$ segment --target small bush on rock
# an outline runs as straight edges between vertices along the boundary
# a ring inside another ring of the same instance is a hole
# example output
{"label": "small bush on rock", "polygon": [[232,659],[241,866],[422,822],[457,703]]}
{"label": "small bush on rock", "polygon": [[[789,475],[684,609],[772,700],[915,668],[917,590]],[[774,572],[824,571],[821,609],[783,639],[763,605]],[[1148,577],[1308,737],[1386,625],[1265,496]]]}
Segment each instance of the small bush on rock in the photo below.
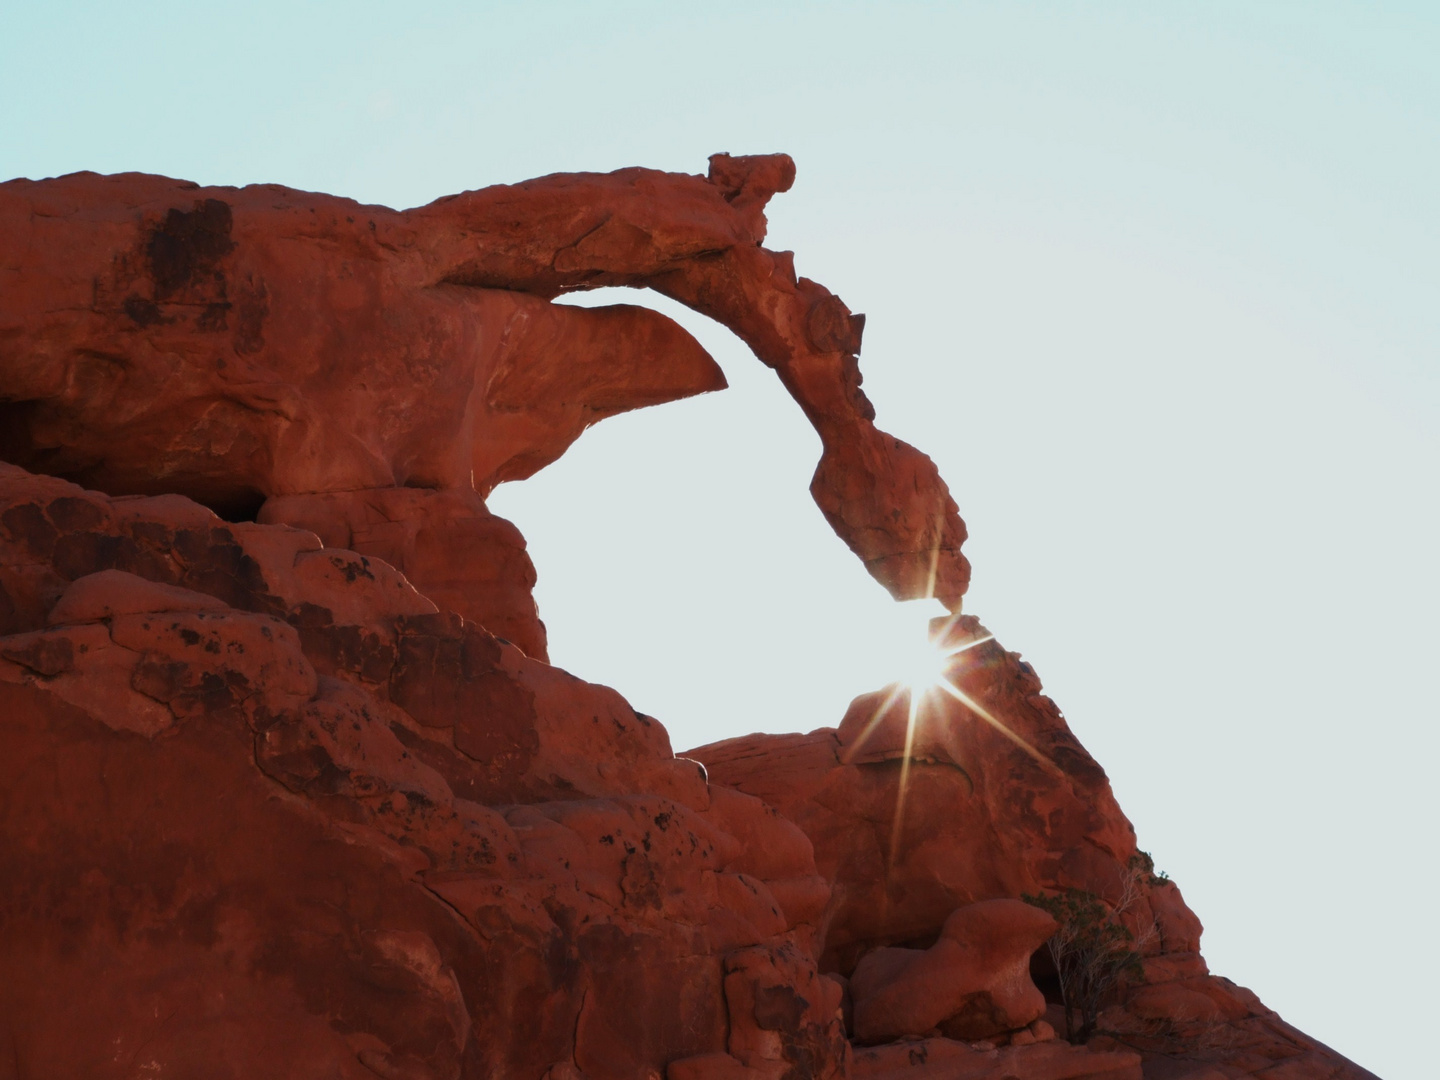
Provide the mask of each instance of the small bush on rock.
{"label": "small bush on rock", "polygon": [[1113,991],[1129,979],[1142,976],[1141,952],[1157,932],[1152,920],[1138,935],[1125,925],[1124,917],[1136,907],[1147,887],[1168,879],[1164,874],[1156,875],[1150,854],[1141,851],[1130,859],[1117,902],[1112,906],[1091,892],[1071,888],[1052,895],[1023,895],[1022,900],[1048,912],[1060,925],[1046,945],[1057,972],[1065,1011],[1065,1036],[1072,1043],[1084,1043],[1095,1031],[1100,1011]]}

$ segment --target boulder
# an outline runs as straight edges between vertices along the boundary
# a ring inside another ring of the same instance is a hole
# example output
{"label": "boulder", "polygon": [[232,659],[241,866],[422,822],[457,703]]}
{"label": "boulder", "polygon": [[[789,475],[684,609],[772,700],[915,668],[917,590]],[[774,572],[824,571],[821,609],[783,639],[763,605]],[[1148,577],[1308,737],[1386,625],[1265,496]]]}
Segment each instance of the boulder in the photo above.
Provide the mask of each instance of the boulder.
{"label": "boulder", "polygon": [[927,1034],[937,1029],[950,1037],[977,1040],[1023,1028],[1044,1015],[1046,1000],[1030,979],[1030,956],[1058,927],[1047,913],[1018,901],[1000,899],[980,902],[957,909],[944,923],[937,941],[929,949],[879,948],[863,956],[849,981],[853,1002],[853,1036],[858,1043],[871,1044]]}

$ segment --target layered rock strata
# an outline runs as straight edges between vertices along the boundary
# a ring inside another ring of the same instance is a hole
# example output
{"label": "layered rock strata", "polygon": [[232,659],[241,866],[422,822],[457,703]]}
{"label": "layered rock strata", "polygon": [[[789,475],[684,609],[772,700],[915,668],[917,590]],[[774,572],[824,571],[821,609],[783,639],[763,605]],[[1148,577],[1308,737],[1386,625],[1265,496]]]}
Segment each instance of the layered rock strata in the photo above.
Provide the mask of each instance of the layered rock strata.
{"label": "layered rock strata", "polygon": [[[834,730],[737,738],[676,756],[661,722],[549,663],[523,538],[483,502],[496,483],[530,476],[600,418],[724,386],[713,360],[674,322],[638,306],[585,309],[552,302],[568,289],[647,286],[722,321],[774,370],[823,439],[812,494],[836,531],[895,596],[937,595],[957,612],[968,577],[961,519],[928,458],[875,428],[856,365],[863,319],[763,243],[765,202],[794,179],[789,158],[715,156],[708,178],[648,171],[561,176],[459,195],[407,213],[269,186],[211,190],[150,175],[0,184],[0,465],[0,1077],[314,1077],[740,1080],[1135,1080],[1367,1076],[1205,968],[1196,921],[1173,884],[1138,870],[1134,831],[1032,670],[965,615],[940,623],[954,694],[886,689],[859,699]],[[1110,994],[1090,1045],[1070,1045],[1042,943],[1056,924],[1019,896],[1093,895],[1138,943],[1138,968]]]}

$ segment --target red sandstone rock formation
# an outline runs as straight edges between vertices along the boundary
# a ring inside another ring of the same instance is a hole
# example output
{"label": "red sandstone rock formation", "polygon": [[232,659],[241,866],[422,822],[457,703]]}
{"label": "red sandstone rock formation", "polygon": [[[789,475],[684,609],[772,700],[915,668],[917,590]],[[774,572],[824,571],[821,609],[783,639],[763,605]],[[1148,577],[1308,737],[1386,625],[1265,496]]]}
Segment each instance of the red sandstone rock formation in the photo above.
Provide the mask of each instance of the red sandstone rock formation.
{"label": "red sandstone rock formation", "polygon": [[1040,909],[1017,900],[997,899],[959,907],[943,923],[937,942],[926,950],[879,946],[863,955],[850,980],[853,1003],[852,1033],[856,1041],[871,1044],[927,1035],[936,1030],[951,1038],[979,1040],[1024,1029],[1044,1016],[1047,1002],[1030,978],[1030,958],[1057,930],[1057,922]]}
{"label": "red sandstone rock formation", "polygon": [[801,1053],[820,1077],[838,1071],[845,1047],[837,983],[828,991],[814,963],[815,920],[830,898],[801,832],[751,796],[709,788],[698,764],[674,757],[660,723],[634,713],[615,692],[576,680],[433,605],[386,563],[320,545],[315,535],[281,526],[226,524],[200,506],[172,496],[112,499],[0,465],[0,550],[8,635],[0,637],[4,807],[0,1035],[23,1076],[138,1076],[152,1060],[161,1076],[537,1076],[559,1063],[590,1077],[633,1077],[675,1058],[725,1050],[750,1067],[786,1070]]}
{"label": "red sandstone rock formation", "polygon": [[[876,577],[900,597],[935,595],[956,608],[968,582],[963,525],[930,459],[874,427],[856,363],[863,322],[822,286],[794,274],[792,255],[764,250],[764,204],[794,180],[790,158],[715,156],[709,179],[643,170],[556,176],[453,196],[405,214],[269,185],[211,190],[155,176],[77,174],[57,180],[0,184],[0,340],[4,341],[0,458],[113,493],[183,493],[229,516],[252,514],[264,499],[403,487],[485,495],[499,482],[524,478],[560,455],[589,424],[616,413],[725,387],[723,375],[694,339],[665,316],[626,304],[591,310],[548,302],[565,291],[603,286],[652,287],[730,326],[776,372],[821,436],[824,450],[811,490],[830,522]],[[313,527],[321,508],[352,513],[328,499],[306,512],[293,497],[282,504]]]}
{"label": "red sandstone rock formation", "polygon": [[868,1048],[855,1054],[852,1076],[857,1080],[1007,1080],[1012,1077],[1027,1080],[1141,1080],[1143,1073],[1134,1053],[1097,1051],[1056,1042],[999,1049],[981,1044],[977,1047],[947,1039],[933,1038]]}
{"label": "red sandstone rock formation", "polygon": [[[487,491],[554,461],[588,424],[618,412],[723,387],[718,368],[679,326],[641,307],[582,309],[550,302],[563,291],[611,284],[652,287],[724,322],[776,371],[825,445],[811,491],[836,530],[896,596],[936,595],[956,610],[967,581],[962,525],[929,459],[874,428],[856,365],[863,319],[762,245],[765,202],[794,178],[789,158],[716,158],[708,179],[638,170],[540,180],[456,196],[406,214],[278,188],[205,189],[153,176],[89,176],[0,185],[0,460],[0,615],[0,1077],[314,1077],[741,1080],[1087,1080],[1356,1077],[1368,1075],[1282,1023],[1251,994],[1209,974],[1198,952],[1200,927],[1171,883],[1135,878],[1136,841],[1106,782],[1027,666],[966,617],[945,622],[956,696],[910,699],[892,688],[858,699],[836,730],[734,739],[677,757],[660,722],[548,663],[522,537],[484,507]],[[1035,952],[1051,920],[1016,897],[1068,889],[1098,895],[1136,932],[1141,969],[1106,1002],[1101,1034],[1086,1048],[1055,1039],[1054,973]]]}
{"label": "red sandstone rock formation", "polygon": [[[972,616],[937,621],[942,643],[956,649],[944,674],[970,703],[932,689],[917,703],[915,733],[905,756],[909,694],[898,686],[856,699],[839,728],[800,734],[745,736],[686,752],[706,764],[710,780],[760,797],[800,826],[813,842],[817,869],[832,885],[831,903],[822,918],[825,948],[820,969],[849,977],[856,1000],[852,1035],[863,1035],[860,1002],[867,958],[894,956],[891,946],[935,950],[949,921],[978,902],[1072,889],[1095,895],[1121,912],[1141,954],[1138,972],[1105,1011],[1097,1049],[1142,1051],[1148,1076],[1253,1075],[1272,1079],[1370,1075],[1281,1021],[1250,992],[1210,973],[1198,950],[1202,927],[1173,882],[1137,874],[1134,831],[1115,803],[1103,771],[1079,745],[1028,663],[1002,648]],[[1033,1051],[1034,1065],[1021,1068],[1011,1057],[981,1057],[945,1049],[942,1064],[928,1065],[923,1055],[951,1045],[931,1039],[918,1064],[886,1053],[856,1058],[856,1075],[929,1077],[1088,1076],[1083,1060]],[[1019,1017],[992,1042],[1027,1048],[1037,1045]],[[1053,970],[1040,952],[1031,965],[1059,1008]],[[1141,1063],[1094,1063],[1094,1075],[1134,1076]],[[893,1008],[873,1034],[883,1038],[904,1030]],[[932,1008],[915,1006],[914,1020],[931,1019]],[[947,972],[961,986],[964,972],[958,963]],[[934,1034],[942,1034],[945,1017],[936,1016]],[[1063,1009],[1049,1016],[1063,1027]]]}

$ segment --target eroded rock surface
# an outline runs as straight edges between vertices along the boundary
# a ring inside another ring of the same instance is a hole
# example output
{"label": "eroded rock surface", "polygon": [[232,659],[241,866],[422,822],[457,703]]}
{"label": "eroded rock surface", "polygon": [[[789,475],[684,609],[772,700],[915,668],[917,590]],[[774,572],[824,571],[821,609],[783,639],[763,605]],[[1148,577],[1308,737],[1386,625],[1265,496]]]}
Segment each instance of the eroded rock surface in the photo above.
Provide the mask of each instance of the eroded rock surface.
{"label": "eroded rock surface", "polygon": [[200,506],[174,497],[113,499],[0,465],[0,544],[6,623],[0,642],[0,790],[4,790],[0,1036],[23,1076],[190,1076],[537,1076],[559,1063],[590,1077],[634,1077],[681,1057],[727,1052],[766,1075],[784,1075],[801,1055],[816,1076],[839,1074],[846,1046],[837,985],[823,982],[815,962],[816,919],[830,898],[803,833],[755,798],[728,789],[712,795],[699,764],[673,756],[664,729],[608,689],[579,681],[433,605],[386,563],[322,545],[314,535],[286,527],[225,523]]}
{"label": "eroded rock surface", "polygon": [[[581,308],[553,302],[566,291],[612,285],[652,288],[721,321],[777,372],[824,444],[811,492],[837,532],[897,597],[936,595],[957,612],[968,579],[963,526],[929,458],[877,429],[857,371],[863,318],[763,246],[766,202],[794,179],[789,158],[715,156],[707,178],[642,170],[560,176],[462,194],[404,213],[268,185],[219,190],[138,174],[0,184],[0,1077],[606,1080],[1169,1080],[1361,1078],[1367,1073],[1285,1024],[1248,991],[1210,974],[1199,952],[1200,925],[1174,884],[1140,871],[1134,831],[1032,669],[965,615],[942,621],[954,694],[886,689],[860,697],[833,730],[732,739],[677,756],[660,721],[549,663],[523,538],[483,502],[496,483],[529,477],[605,416],[724,387],[715,363],[679,325],[642,307]],[[1090,1046],[1069,1045],[1043,943],[1055,923],[1019,896],[1095,896],[1137,942],[1136,967],[1108,998]]]}
{"label": "eroded rock surface", "polygon": [[[812,841],[817,869],[833,886],[824,924],[821,970],[850,978],[852,1036],[864,1042],[900,1039],[910,1049],[857,1052],[854,1076],[932,1078],[1139,1077],[1159,1079],[1255,1076],[1271,1080],[1370,1076],[1366,1071],[1280,1021],[1253,993],[1209,972],[1198,950],[1202,928],[1173,882],[1141,871],[1134,830],[1115,802],[1104,772],[1076,740],[1030,665],[1004,648],[971,615],[937,621],[938,642],[955,651],[944,674],[960,696],[931,689],[917,702],[915,731],[906,754],[910,691],[897,686],[855,699],[838,728],[798,734],[744,736],[686,752],[706,764],[710,780],[757,796],[797,824]],[[1074,889],[1119,910],[1141,956],[1136,970],[1108,1000],[1093,1047],[1101,1056],[1033,1047],[1040,1040],[1027,1024],[1023,1002],[1040,1000],[1039,979],[1051,1001],[1044,1032],[1065,1025],[1054,971],[1041,950],[1030,960],[1030,978],[1020,978],[1004,947],[1019,927],[980,933],[990,957],[977,963],[957,948],[966,911]],[[905,1043],[928,1034],[978,1042],[932,1039]],[[981,975],[995,986],[986,998]]]}
{"label": "eroded rock surface", "polygon": [[1140,1057],[1131,1051],[1095,1050],[1053,1042],[1001,1048],[986,1045],[976,1046],[942,1038],[928,1038],[861,1050],[855,1056],[852,1075],[857,1080],[1006,1080],[1013,1077],[1029,1080],[1142,1080],[1143,1074]]}

